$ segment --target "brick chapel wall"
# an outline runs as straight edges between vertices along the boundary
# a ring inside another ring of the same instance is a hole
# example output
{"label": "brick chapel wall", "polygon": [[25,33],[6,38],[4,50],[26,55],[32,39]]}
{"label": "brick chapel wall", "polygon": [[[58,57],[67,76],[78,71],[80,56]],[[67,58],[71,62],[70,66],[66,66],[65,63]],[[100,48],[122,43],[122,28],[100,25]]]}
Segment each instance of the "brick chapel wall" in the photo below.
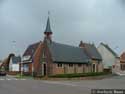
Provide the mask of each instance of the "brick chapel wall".
{"label": "brick chapel wall", "polygon": [[101,61],[97,60],[92,60],[92,63],[95,64],[96,64],[96,72],[103,72],[103,65]]}
{"label": "brick chapel wall", "polygon": [[59,74],[65,74],[78,73],[86,73],[91,72],[91,65],[83,64],[80,65],[82,66],[78,66],[78,64],[73,64],[73,67],[69,67],[69,64],[63,64],[63,67],[59,67],[58,68],[57,63],[53,63],[53,69],[52,73],[53,71],[52,75]]}
{"label": "brick chapel wall", "polygon": [[[98,60],[92,60],[92,64],[95,64],[96,68],[96,72],[98,72]],[[92,66],[92,68],[93,68],[93,67]]]}
{"label": "brick chapel wall", "polygon": [[75,65],[76,69],[76,73],[84,73],[84,65],[82,64],[80,64],[80,66],[77,64]]}
{"label": "brick chapel wall", "polygon": [[98,65],[98,72],[103,72],[103,64],[100,62]]}
{"label": "brick chapel wall", "polygon": [[85,69],[85,73],[91,72],[92,71],[91,67],[91,64],[86,64],[85,66],[84,64]]}
{"label": "brick chapel wall", "polygon": [[69,67],[68,63],[66,67],[67,68],[67,72],[68,74],[75,73],[74,70],[75,70],[74,63],[72,67]]}
{"label": "brick chapel wall", "polygon": [[57,63],[53,63],[53,75],[58,74],[64,74],[64,63],[62,67],[58,67],[58,64]]}
{"label": "brick chapel wall", "polygon": [[43,44],[44,43],[40,43],[40,44],[37,49],[34,56],[34,71],[37,72],[39,71],[39,67],[41,67],[40,64],[41,62],[40,61],[42,56]]}
{"label": "brick chapel wall", "polygon": [[46,60],[46,68],[47,70],[46,71],[47,75],[52,75],[53,73],[54,68],[53,65],[52,56],[48,47],[47,46],[46,41],[44,44],[44,48],[46,57],[45,62]]}
{"label": "brick chapel wall", "polygon": [[[73,67],[69,67],[69,64],[63,64],[63,67],[59,67],[58,68],[57,63],[53,63],[53,68],[52,75],[59,74],[65,74],[78,73],[85,73],[92,72],[92,65],[90,64],[81,64],[81,66],[78,66],[78,64],[73,64]],[[102,63],[98,63],[95,61],[93,61],[97,63],[96,65],[97,71],[98,72],[102,72],[103,70],[103,68]]]}

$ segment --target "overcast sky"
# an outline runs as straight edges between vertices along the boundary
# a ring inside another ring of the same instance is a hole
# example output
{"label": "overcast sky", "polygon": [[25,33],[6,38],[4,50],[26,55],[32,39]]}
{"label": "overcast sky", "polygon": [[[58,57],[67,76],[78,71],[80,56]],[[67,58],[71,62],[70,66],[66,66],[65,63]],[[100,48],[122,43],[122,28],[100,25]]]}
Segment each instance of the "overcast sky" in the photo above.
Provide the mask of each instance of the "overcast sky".
{"label": "overcast sky", "polygon": [[103,42],[107,44],[112,48],[119,54],[121,54],[124,50],[125,52],[125,0],[0,0],[0,59],[2,59],[6,57],[9,53],[14,52],[18,55],[22,55],[29,44],[30,44],[43,40],[44,36],[43,32],[44,32],[48,15],[48,9],[51,13],[50,16],[51,26],[53,33],[53,37],[52,37],[54,41],[71,45],[78,46],[81,39],[84,42],[88,42],[93,43],[93,42],[98,46],[100,42]]}

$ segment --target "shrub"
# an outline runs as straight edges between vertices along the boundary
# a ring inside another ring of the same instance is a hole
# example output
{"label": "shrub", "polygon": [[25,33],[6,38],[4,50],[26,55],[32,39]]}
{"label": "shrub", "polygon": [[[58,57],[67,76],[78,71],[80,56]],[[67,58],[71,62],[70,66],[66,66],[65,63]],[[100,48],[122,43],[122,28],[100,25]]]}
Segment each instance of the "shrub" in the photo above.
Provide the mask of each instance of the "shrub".
{"label": "shrub", "polygon": [[83,77],[96,76],[105,75],[110,73],[100,72],[91,72],[87,73],[82,73],[68,74],[62,74],[52,75],[48,77],[57,78],[72,78],[79,77]]}

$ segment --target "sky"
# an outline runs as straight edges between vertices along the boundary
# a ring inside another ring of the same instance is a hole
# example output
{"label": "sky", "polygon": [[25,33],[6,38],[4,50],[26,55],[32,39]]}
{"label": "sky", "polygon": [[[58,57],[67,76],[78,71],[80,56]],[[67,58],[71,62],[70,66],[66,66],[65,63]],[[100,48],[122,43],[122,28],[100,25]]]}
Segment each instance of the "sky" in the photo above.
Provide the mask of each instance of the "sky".
{"label": "sky", "polygon": [[46,23],[48,15],[48,11],[50,11],[50,16],[51,28],[53,32],[52,40],[58,42],[75,46],[78,46],[81,40],[84,42],[93,43],[97,46],[98,46],[100,42],[106,43],[107,44],[115,51],[120,55],[121,53],[125,51],[125,0],[0,0],[0,59],[3,59],[8,56],[9,53],[14,53],[17,55],[22,55],[26,49],[28,45],[41,41],[45,38],[43,33],[46,27]]}

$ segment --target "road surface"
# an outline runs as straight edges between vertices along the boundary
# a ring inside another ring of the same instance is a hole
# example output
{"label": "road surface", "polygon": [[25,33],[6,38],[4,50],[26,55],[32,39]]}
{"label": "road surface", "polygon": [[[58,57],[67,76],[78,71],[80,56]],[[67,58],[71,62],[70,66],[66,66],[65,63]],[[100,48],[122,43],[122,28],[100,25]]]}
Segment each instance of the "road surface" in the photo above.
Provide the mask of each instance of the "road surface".
{"label": "road surface", "polygon": [[54,81],[40,80],[24,79],[17,79],[10,76],[6,76],[8,77],[0,77],[0,79],[3,79],[1,80],[0,81],[0,94],[90,94],[92,88],[93,89],[125,89],[125,76],[119,76],[108,78],[101,80],[89,80],[73,81]]}

